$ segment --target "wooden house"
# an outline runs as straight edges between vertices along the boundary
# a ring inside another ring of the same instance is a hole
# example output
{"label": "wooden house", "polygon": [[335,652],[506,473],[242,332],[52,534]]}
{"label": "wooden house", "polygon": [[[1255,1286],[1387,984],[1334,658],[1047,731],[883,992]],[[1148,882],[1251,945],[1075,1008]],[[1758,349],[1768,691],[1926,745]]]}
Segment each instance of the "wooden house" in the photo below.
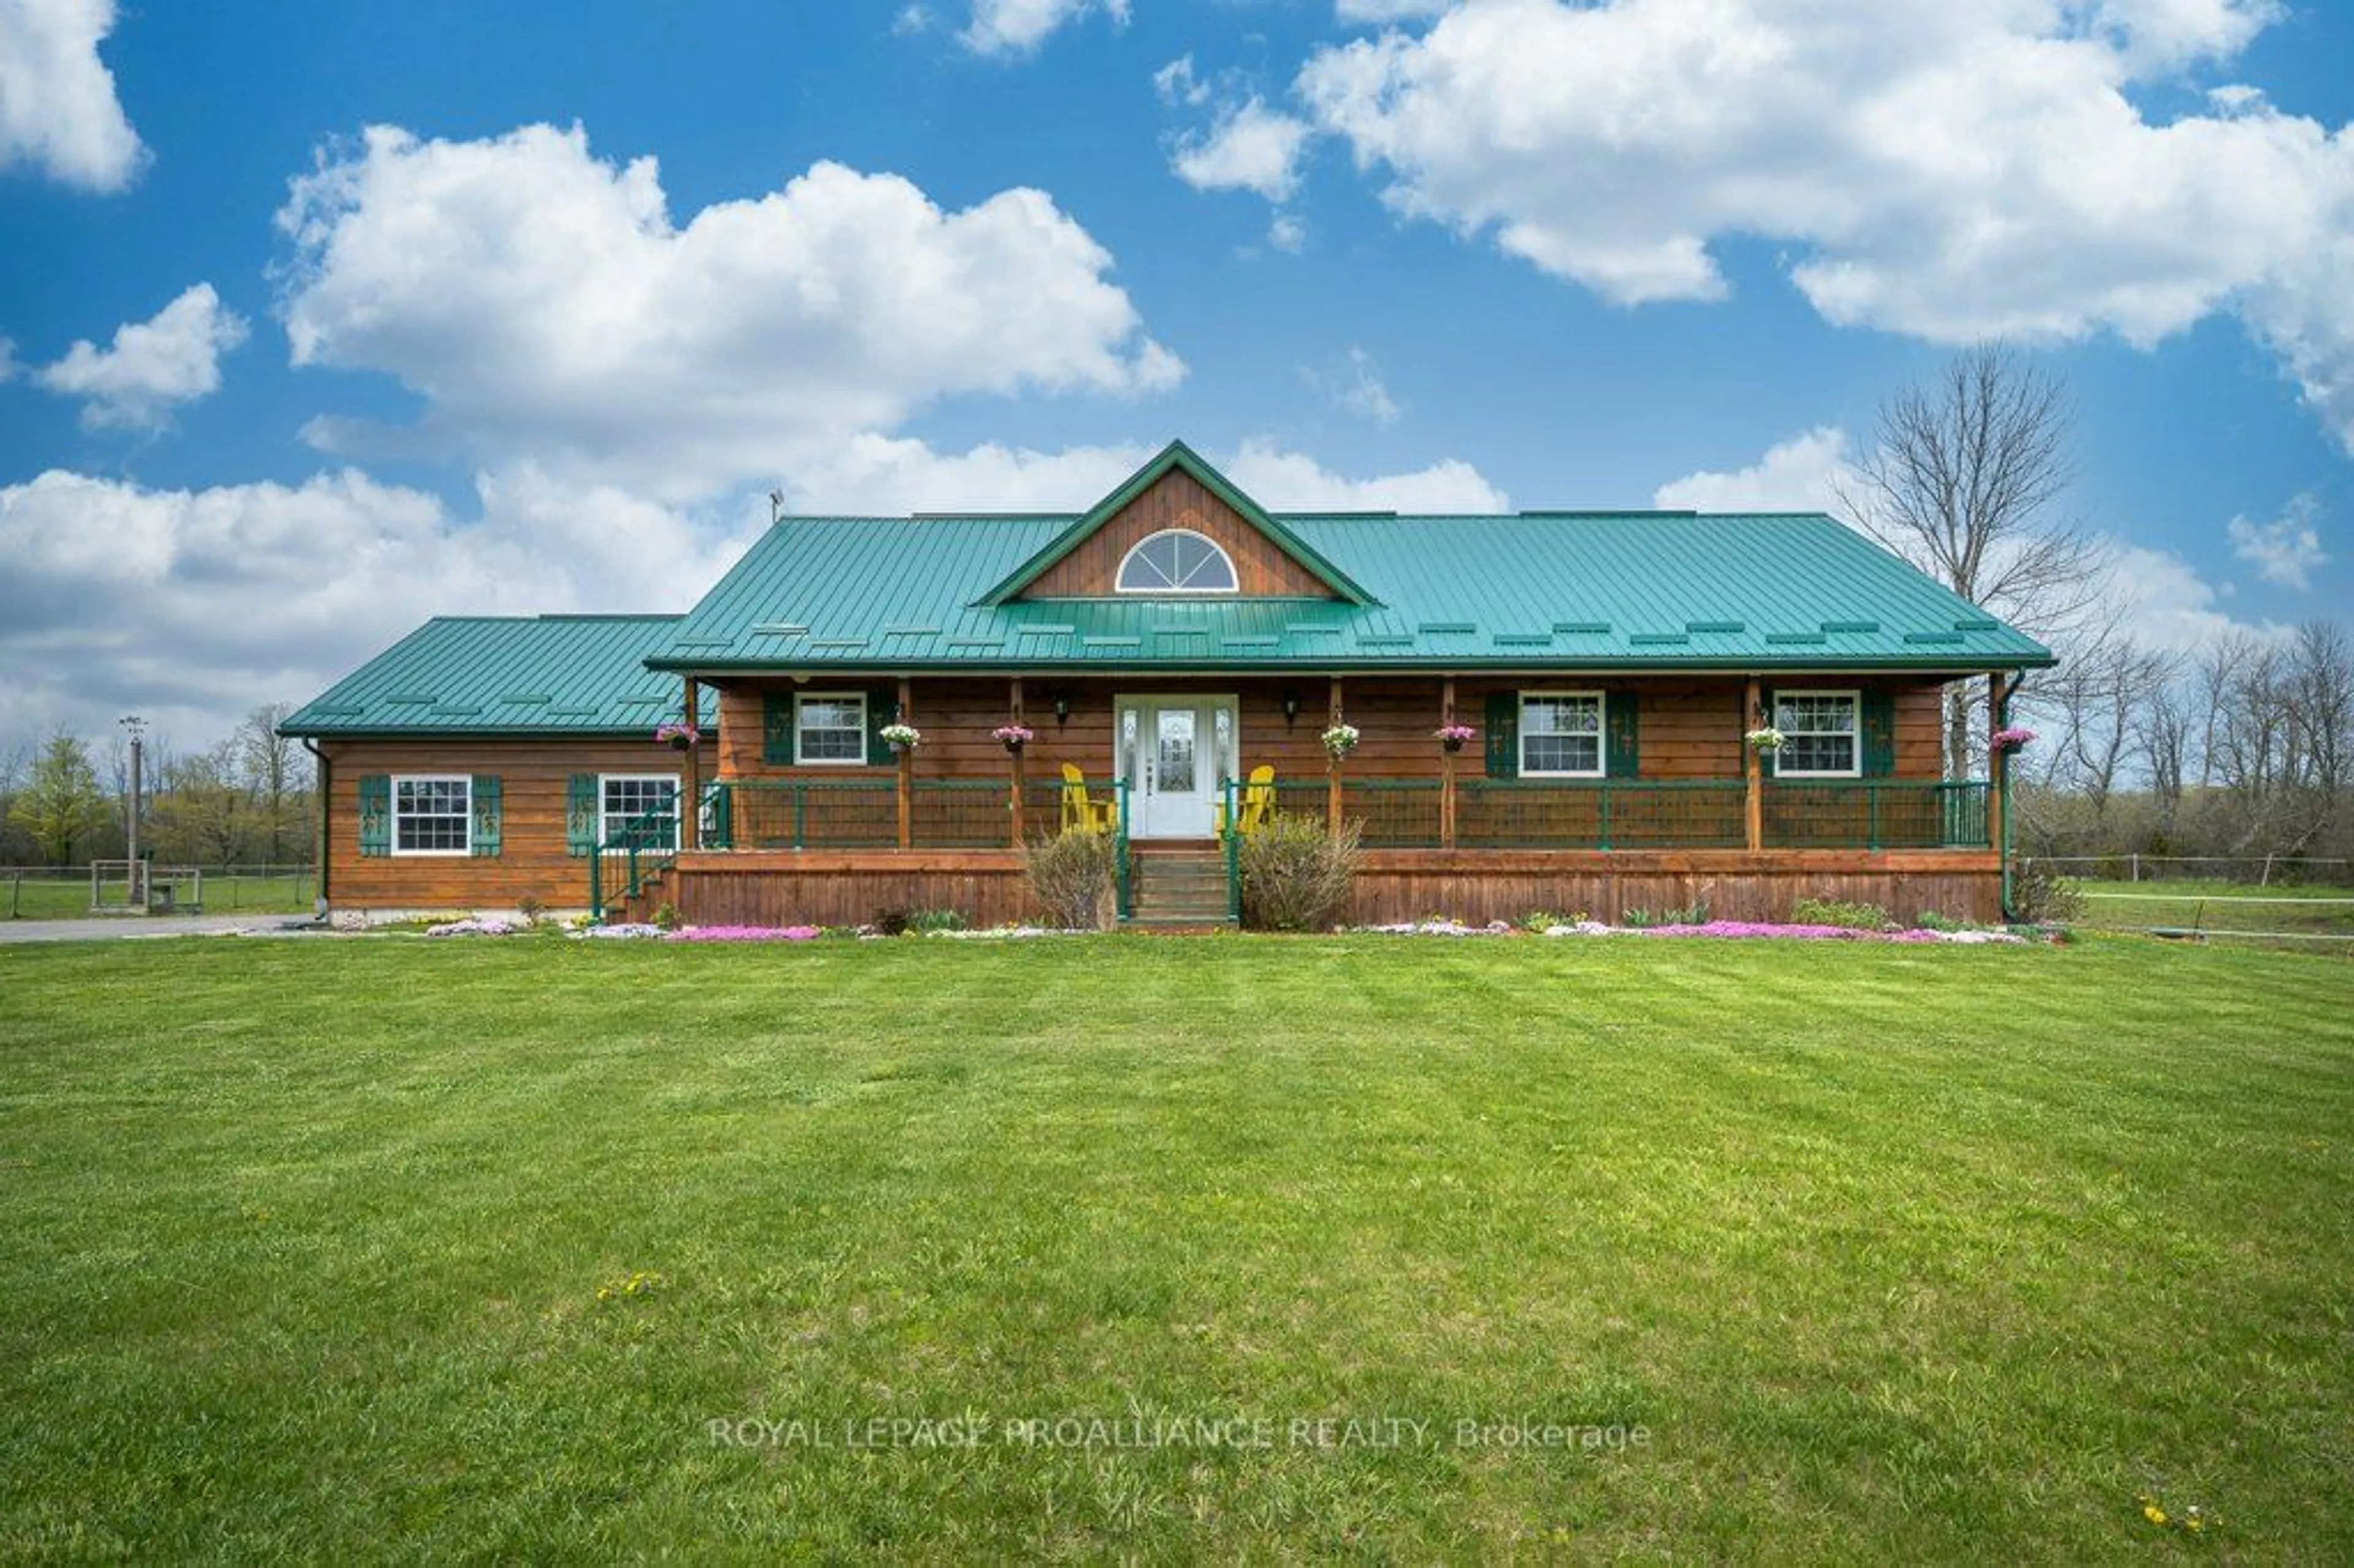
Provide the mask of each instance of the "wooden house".
{"label": "wooden house", "polygon": [[[1268,513],[1177,442],[1084,514],[783,518],[684,616],[433,621],[289,719],[323,758],[328,899],[340,909],[582,906],[640,914],[663,902],[698,923],[861,923],[885,909],[952,908],[981,924],[1023,915],[1023,843],[1082,821],[1117,836],[1124,919],[1215,920],[1233,909],[1227,829],[1272,808],[1359,827],[1367,855],[1346,917],[1361,924],[1441,913],[1470,920],[1707,906],[1720,918],[1779,918],[1807,895],[1988,921],[2002,914],[2002,758],[1967,780],[1941,776],[1941,695],[1952,682],[1985,683],[1998,713],[2020,671],[2052,663],[2050,652],[1826,515],[1550,512],[1475,516]],[[654,739],[666,720],[694,732],[674,747]],[[1744,740],[1765,727],[1781,734],[1776,751]]]}

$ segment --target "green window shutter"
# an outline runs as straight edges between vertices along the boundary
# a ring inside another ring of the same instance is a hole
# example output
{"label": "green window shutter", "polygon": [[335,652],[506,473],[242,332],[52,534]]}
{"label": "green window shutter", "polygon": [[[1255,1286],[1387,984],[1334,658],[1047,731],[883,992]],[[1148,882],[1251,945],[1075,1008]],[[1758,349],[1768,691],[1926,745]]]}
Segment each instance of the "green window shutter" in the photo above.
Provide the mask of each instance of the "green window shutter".
{"label": "green window shutter", "polygon": [[575,773],[568,776],[567,790],[566,831],[567,853],[575,857],[587,856],[594,852],[600,837],[601,793],[599,776],[594,773]]}
{"label": "green window shutter", "polygon": [[895,767],[898,758],[880,736],[882,728],[896,720],[896,692],[890,688],[879,688],[866,693],[867,762],[870,766]]}
{"label": "green window shutter", "polygon": [[503,819],[501,779],[497,775],[476,775],[472,778],[471,794],[472,814],[471,853],[476,857],[497,857],[501,852]]}
{"label": "green window shutter", "polygon": [[1490,693],[1485,701],[1486,775],[1493,779],[1511,779],[1519,777],[1520,762],[1518,723],[1520,708],[1518,693],[1509,691]]}
{"label": "green window shutter", "polygon": [[1638,693],[1630,692],[1606,693],[1604,698],[1604,718],[1606,751],[1605,770],[1606,778],[1634,778],[1639,775],[1639,722]]}
{"label": "green window shutter", "polygon": [[1887,777],[1894,772],[1894,694],[1886,691],[1866,690],[1861,694],[1860,703],[1861,736],[1860,739],[1861,770],[1863,777]]}
{"label": "green window shutter", "polygon": [[361,775],[357,780],[359,853],[366,858],[389,855],[391,841],[390,776],[383,774]]}
{"label": "green window shutter", "polygon": [[790,766],[795,758],[794,706],[792,697],[788,694],[769,694],[763,697],[763,761],[771,765]]}
{"label": "green window shutter", "polygon": [[[1777,694],[1772,688],[1765,688],[1761,694],[1765,715],[1765,727],[1777,727]],[[1762,777],[1769,779],[1775,778],[1777,754],[1772,750],[1760,753]]]}

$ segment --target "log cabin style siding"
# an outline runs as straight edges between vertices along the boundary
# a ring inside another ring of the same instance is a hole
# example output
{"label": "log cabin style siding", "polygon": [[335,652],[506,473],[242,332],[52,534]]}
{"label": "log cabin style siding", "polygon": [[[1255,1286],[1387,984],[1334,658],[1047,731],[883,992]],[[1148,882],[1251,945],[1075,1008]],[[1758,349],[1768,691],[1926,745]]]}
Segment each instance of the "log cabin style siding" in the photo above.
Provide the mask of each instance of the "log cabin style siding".
{"label": "log cabin style siding", "polygon": [[[341,740],[321,744],[332,774],[326,800],[328,895],[334,905],[350,909],[434,911],[515,908],[528,896],[554,910],[583,910],[589,906],[588,858],[572,853],[567,828],[569,782],[575,775],[685,775],[685,756],[675,749],[640,739],[480,739]],[[418,776],[495,777],[499,781],[500,843],[496,855],[421,855],[363,853],[360,794],[364,779]]]}
{"label": "log cabin style siding", "polygon": [[[1283,776],[1324,775],[1327,758],[1320,737],[1331,714],[1331,677],[1201,676],[1060,677],[1043,672],[1022,679],[1023,720],[1036,734],[1023,755],[1026,774],[1048,778],[1066,760],[1090,777],[1109,776],[1115,766],[1116,700],[1129,694],[1233,695],[1238,699],[1239,773],[1267,764]],[[1638,778],[1737,779],[1744,769],[1744,687],[1742,678],[1532,673],[1458,680],[1455,713],[1460,722],[1481,727],[1490,694],[1567,690],[1600,690],[1611,704],[1635,704]],[[1008,755],[990,732],[1013,720],[1013,678],[917,677],[909,681],[907,719],[925,737],[911,765],[917,778],[1001,779],[1009,775]],[[1341,713],[1363,736],[1342,770],[1362,777],[1437,779],[1444,755],[1434,736],[1445,715],[1440,677],[1346,676],[1340,678]],[[809,683],[748,680],[723,690],[716,779],[854,777],[864,768],[887,776],[892,764],[797,766],[768,757],[763,726],[769,705],[801,693],[861,692],[887,710],[897,706],[898,682],[888,675],[811,680]],[[1894,716],[1893,778],[1935,779],[1942,769],[1940,685],[1827,676],[1808,686],[1887,693]],[[1458,757],[1458,777],[1480,772],[1481,747],[1475,742]],[[1055,695],[1068,698],[1068,719],[1056,721]],[[1296,719],[1284,716],[1287,695],[1299,699]]]}
{"label": "log cabin style siding", "polygon": [[1115,596],[1118,568],[1130,549],[1142,539],[1165,529],[1185,529],[1201,534],[1224,548],[1235,565],[1238,594],[1248,597],[1280,596],[1331,599],[1333,591],[1189,473],[1172,472],[1106,523],[1023,590],[1023,599],[1092,598]]}

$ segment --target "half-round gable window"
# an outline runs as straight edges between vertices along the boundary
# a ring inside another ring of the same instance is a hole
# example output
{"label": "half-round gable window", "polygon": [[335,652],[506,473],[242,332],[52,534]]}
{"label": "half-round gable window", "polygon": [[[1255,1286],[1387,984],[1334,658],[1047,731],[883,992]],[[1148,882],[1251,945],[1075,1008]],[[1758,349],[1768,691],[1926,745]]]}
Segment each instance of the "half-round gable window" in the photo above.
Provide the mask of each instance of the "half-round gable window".
{"label": "half-round gable window", "polygon": [[1231,558],[1215,542],[1191,529],[1171,529],[1149,535],[1131,548],[1121,562],[1116,578],[1116,590],[1124,593],[1230,593],[1237,591],[1238,579]]}

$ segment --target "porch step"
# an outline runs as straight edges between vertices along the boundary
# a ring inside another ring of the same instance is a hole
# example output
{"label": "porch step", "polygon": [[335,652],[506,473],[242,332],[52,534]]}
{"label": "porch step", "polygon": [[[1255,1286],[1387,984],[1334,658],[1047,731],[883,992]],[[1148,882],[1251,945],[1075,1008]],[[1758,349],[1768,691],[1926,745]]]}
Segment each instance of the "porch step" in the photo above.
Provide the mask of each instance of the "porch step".
{"label": "porch step", "polygon": [[1139,924],[1195,926],[1229,924],[1226,867],[1223,851],[1214,847],[1155,848],[1134,854],[1131,862],[1130,921]]}

